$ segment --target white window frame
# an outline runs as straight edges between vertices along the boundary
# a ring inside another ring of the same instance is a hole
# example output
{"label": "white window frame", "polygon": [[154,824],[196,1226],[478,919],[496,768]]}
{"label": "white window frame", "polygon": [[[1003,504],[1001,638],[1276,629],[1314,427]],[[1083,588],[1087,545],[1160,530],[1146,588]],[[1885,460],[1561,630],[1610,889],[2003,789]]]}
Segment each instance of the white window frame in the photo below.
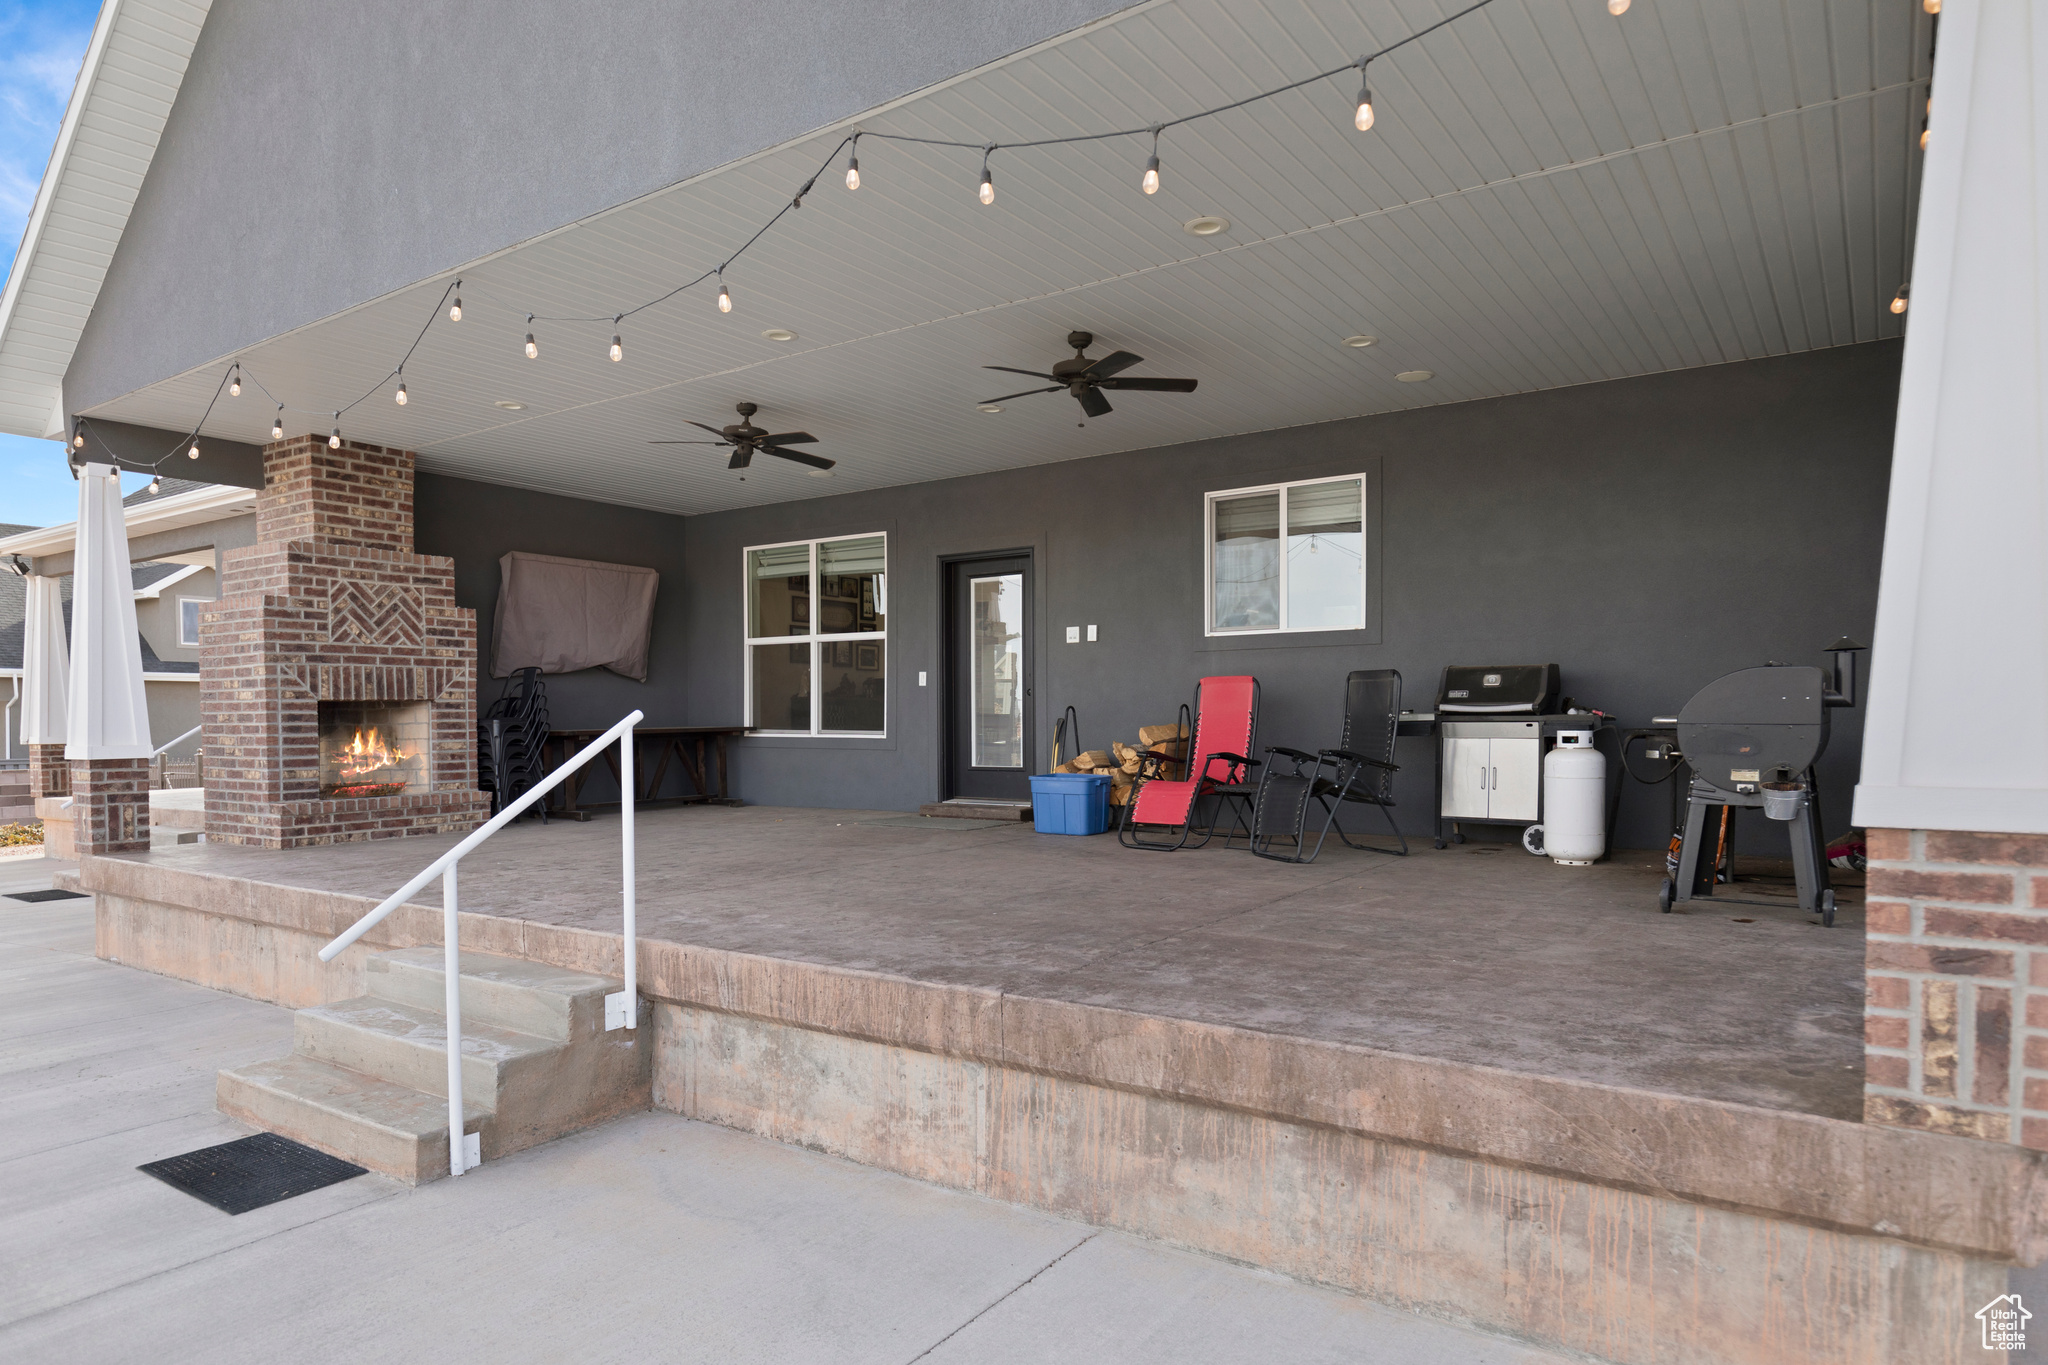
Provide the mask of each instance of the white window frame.
{"label": "white window frame", "polygon": [[[749,627],[753,610],[750,559],[754,552],[800,545],[807,546],[812,632],[805,636],[745,637],[743,648],[743,722],[749,734],[771,737],[832,739],[887,739],[890,714],[892,662],[887,650],[889,612],[885,598],[889,559],[888,532],[874,530],[744,546],[741,551],[743,632]],[[883,602],[879,604],[884,628],[878,631],[819,634],[822,613],[819,586],[821,546],[826,543],[876,538],[883,540]],[[884,642],[883,728],[879,731],[823,730],[818,648],[822,643],[874,641]],[[756,728],[754,674],[755,647],[806,642],[811,650],[811,729],[805,730]]]}
{"label": "white window frame", "polygon": [[[213,598],[179,597],[176,601],[176,613],[175,634],[180,648],[198,648],[201,642],[196,638],[187,640],[184,633],[184,606],[187,602],[200,603],[203,613],[203,607],[219,599]],[[198,623],[195,619],[195,628]]]}
{"label": "white window frame", "polygon": [[[1205,636],[1218,637],[1304,633],[1329,633],[1369,628],[1368,566],[1370,557],[1366,540],[1371,522],[1367,514],[1370,483],[1366,473],[1332,475],[1205,493],[1204,512],[1203,576]],[[1360,490],[1361,547],[1359,577],[1360,618],[1355,626],[1293,626],[1288,623],[1288,492],[1294,488],[1349,481],[1355,479]],[[1215,624],[1215,518],[1217,501],[1275,492],[1279,493],[1278,605],[1281,622],[1275,626],[1221,628]]]}

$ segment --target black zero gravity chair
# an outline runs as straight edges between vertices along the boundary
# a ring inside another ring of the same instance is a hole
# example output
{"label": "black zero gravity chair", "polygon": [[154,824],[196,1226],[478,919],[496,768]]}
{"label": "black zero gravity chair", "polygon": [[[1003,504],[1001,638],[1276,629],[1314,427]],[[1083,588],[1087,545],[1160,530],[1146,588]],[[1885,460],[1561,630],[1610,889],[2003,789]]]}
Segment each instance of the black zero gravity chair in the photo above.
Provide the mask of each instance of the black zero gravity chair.
{"label": "black zero gravity chair", "polygon": [[[1291,760],[1292,771],[1283,772],[1278,761],[1268,764],[1256,802],[1251,850],[1258,856],[1297,863],[1313,862],[1332,827],[1348,847],[1405,857],[1408,846],[1392,818],[1392,779],[1399,766],[1392,762],[1401,704],[1401,676],[1396,670],[1358,670],[1347,676],[1343,735],[1339,747],[1312,754],[1285,747],[1268,747],[1265,754]],[[1396,850],[1353,842],[1337,822],[1338,810],[1347,802],[1379,807],[1400,847]],[[1305,838],[1311,800],[1320,803],[1324,812],[1322,826],[1312,848]],[[1276,840],[1292,840],[1291,852],[1274,852]]]}

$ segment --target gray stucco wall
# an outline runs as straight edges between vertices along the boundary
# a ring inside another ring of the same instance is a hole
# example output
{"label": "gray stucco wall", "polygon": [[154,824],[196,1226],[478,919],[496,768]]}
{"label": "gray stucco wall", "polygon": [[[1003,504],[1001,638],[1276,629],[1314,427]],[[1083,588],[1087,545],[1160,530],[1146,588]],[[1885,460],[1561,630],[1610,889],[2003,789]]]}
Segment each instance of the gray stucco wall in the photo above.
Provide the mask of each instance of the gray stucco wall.
{"label": "gray stucco wall", "polygon": [[[498,559],[510,550],[649,567],[661,574],[651,635],[649,680],[643,684],[599,668],[546,677],[551,723],[556,729],[604,729],[637,706],[650,726],[686,724],[689,701],[685,680],[689,677],[683,518],[678,516],[421,473],[415,486],[415,543],[418,553],[454,558],[457,602],[478,612],[479,712],[499,696],[506,683],[489,676],[492,626],[500,582]],[[584,792],[589,801],[616,800],[616,785],[599,763]],[[677,794],[688,789],[675,774],[663,789]]]}
{"label": "gray stucco wall", "polygon": [[[1265,688],[1259,743],[1316,748],[1337,743],[1343,674],[1358,667],[1399,668],[1412,706],[1429,707],[1445,663],[1559,662],[1567,692],[1635,727],[1672,711],[1719,674],[1768,661],[1821,662],[1820,649],[1842,633],[1868,641],[1874,614],[1900,348],[1889,342],[1270,432],[921,485],[690,518],[680,583],[663,581],[689,626],[678,685],[690,723],[736,722],[741,714],[741,554],[747,544],[884,529],[891,533],[890,736],[885,740],[752,739],[738,745],[738,794],[761,803],[907,809],[938,796],[939,557],[1031,545],[1037,553],[1036,711],[1041,738],[1060,708],[1075,704],[1091,747],[1170,719],[1201,674],[1252,672]],[[1378,470],[1379,629],[1360,635],[1217,640],[1202,635],[1202,495],[1211,489]],[[1845,827],[1861,739],[1861,709],[1839,712],[1821,773],[1830,835]],[[1662,845],[1669,789],[1630,788],[1619,841],[1626,847]],[[1407,741],[1398,789],[1405,829],[1427,829],[1431,773],[1428,746]],[[1098,623],[1099,644],[1065,645],[1062,626]],[[934,687],[915,687],[918,669],[932,672]]]}
{"label": "gray stucco wall", "polygon": [[1121,8],[1120,0],[1021,0],[948,5],[931,0],[754,0],[746,4],[625,0],[594,7],[551,0],[454,0],[424,7],[385,0],[218,0],[213,4],[173,110],[66,379],[66,401],[76,411],[989,62]]}

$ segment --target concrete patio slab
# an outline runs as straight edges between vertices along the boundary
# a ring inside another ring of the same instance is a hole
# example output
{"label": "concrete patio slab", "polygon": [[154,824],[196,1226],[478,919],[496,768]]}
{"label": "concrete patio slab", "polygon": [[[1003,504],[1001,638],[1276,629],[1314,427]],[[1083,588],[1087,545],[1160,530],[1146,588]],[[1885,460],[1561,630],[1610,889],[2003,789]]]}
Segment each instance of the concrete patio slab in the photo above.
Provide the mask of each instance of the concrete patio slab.
{"label": "concrete patio slab", "polygon": [[1385,1365],[1561,1365],[1567,1357],[1186,1252],[657,1113],[636,1115],[414,1191],[370,1175],[232,1218],[134,1170],[140,1162],[239,1136],[245,1130],[211,1113],[212,1075],[190,1055],[220,1056],[289,1039],[290,1012],[89,959],[92,914],[84,900],[33,907],[0,901],[0,958],[22,983],[48,972],[97,1002],[108,1022],[183,996],[184,1033],[155,1052],[119,1028],[78,1030],[105,1051],[64,1051],[32,1007],[0,991],[0,1113],[47,1087],[53,1067],[131,1075],[135,1106],[85,1084],[39,1099],[53,1146],[0,1153],[0,1358],[266,1364],[288,1354],[307,1365],[416,1357],[423,1349],[512,1363],[627,1359],[844,1362],[1091,1361],[1202,1365],[1255,1358]]}

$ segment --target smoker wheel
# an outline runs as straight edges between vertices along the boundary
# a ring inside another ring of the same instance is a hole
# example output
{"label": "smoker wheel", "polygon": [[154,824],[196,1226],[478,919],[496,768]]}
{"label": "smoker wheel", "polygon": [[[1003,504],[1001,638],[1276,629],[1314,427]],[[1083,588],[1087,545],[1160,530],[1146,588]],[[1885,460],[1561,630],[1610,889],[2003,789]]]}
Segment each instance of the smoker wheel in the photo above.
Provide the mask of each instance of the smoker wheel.
{"label": "smoker wheel", "polygon": [[1446,847],[1446,840],[1441,837],[1434,838],[1434,849],[1441,850]]}
{"label": "smoker wheel", "polygon": [[1658,900],[1660,912],[1667,914],[1672,913],[1675,885],[1673,879],[1666,877],[1660,888]]}
{"label": "smoker wheel", "polygon": [[1822,927],[1833,928],[1835,922],[1836,908],[1835,892],[1829,888],[1822,893],[1820,909]]}

